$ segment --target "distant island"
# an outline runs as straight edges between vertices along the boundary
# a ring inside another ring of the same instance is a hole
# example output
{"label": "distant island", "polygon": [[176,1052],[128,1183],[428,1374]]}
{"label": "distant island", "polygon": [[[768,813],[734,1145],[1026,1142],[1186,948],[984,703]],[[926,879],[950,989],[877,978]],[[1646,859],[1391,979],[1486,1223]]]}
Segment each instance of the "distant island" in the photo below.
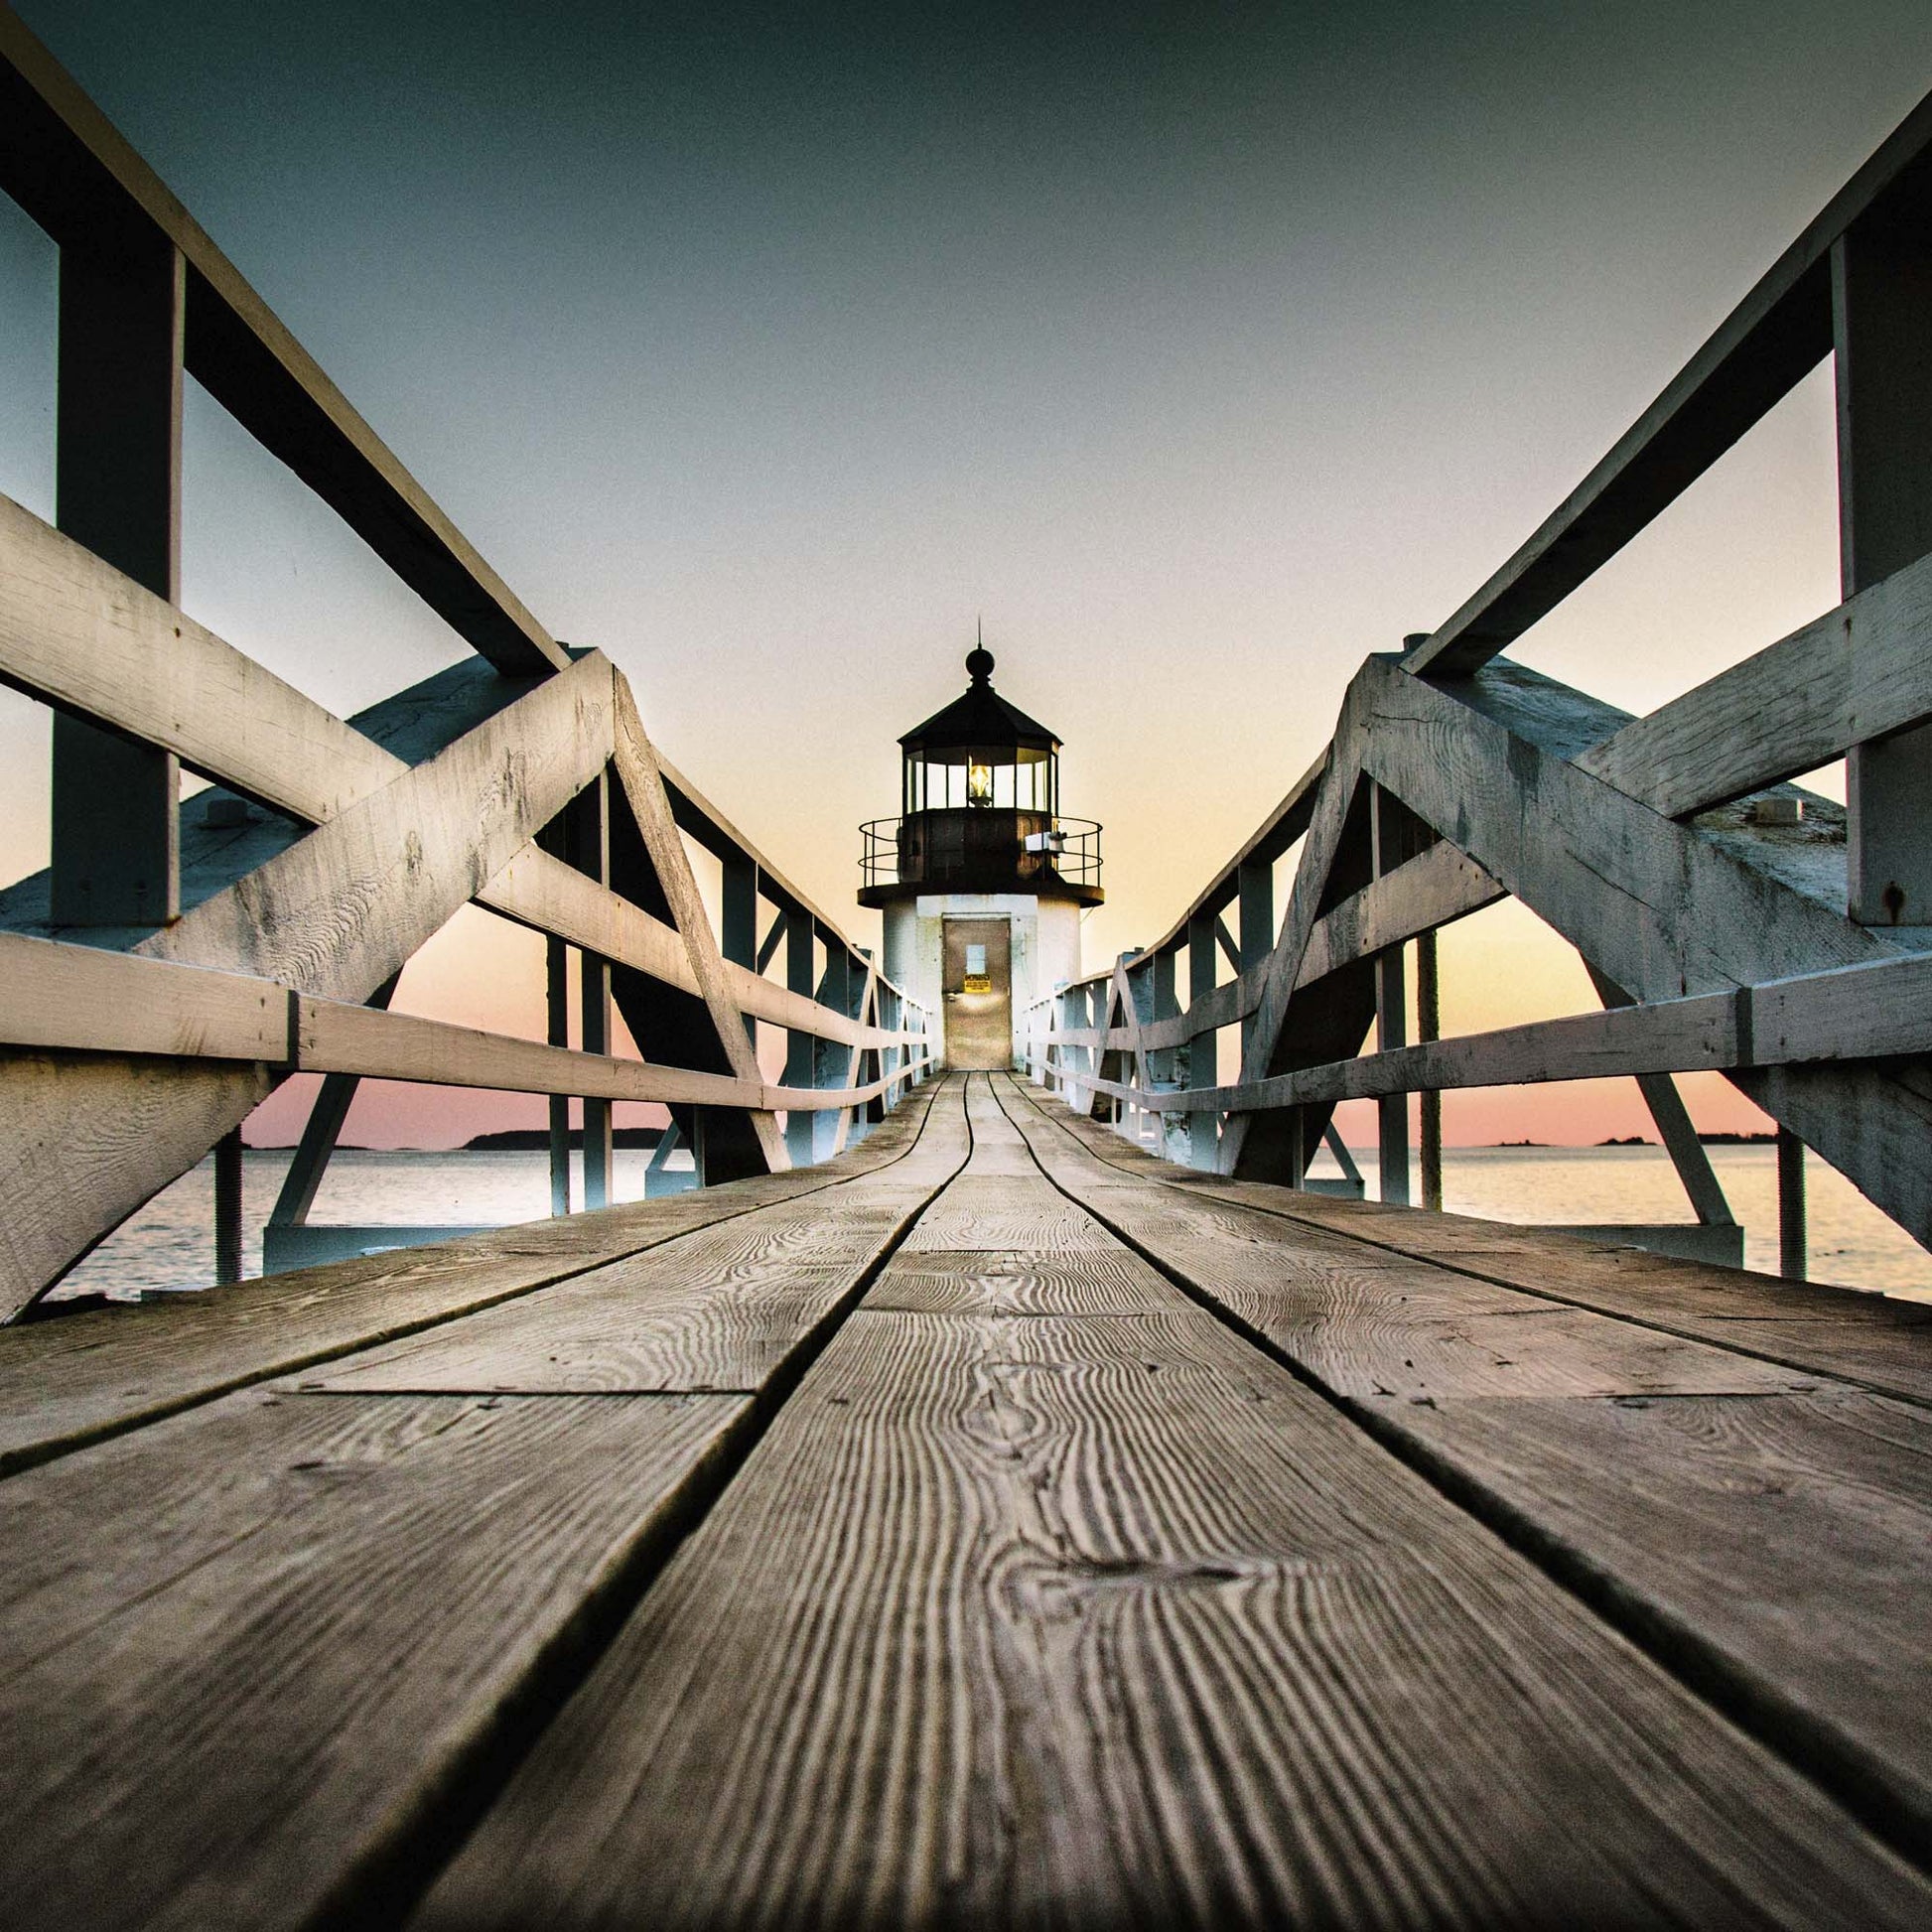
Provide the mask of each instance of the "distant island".
{"label": "distant island", "polygon": [[[459,1152],[522,1152],[547,1151],[550,1144],[547,1128],[497,1131],[477,1136],[464,1143]],[[655,1126],[616,1128],[613,1134],[614,1147],[623,1149],[655,1149],[663,1131]],[[569,1146],[577,1152],[583,1149],[582,1129],[572,1129]]]}
{"label": "distant island", "polygon": [[1620,1138],[1612,1137],[1599,1142],[1596,1146],[1607,1148],[1638,1147],[1646,1147],[1655,1145],[1640,1134]]}
{"label": "distant island", "polygon": [[1715,1132],[1699,1132],[1698,1139],[1702,1144],[1725,1146],[1740,1145],[1773,1145],[1777,1138],[1775,1132],[1755,1132],[1743,1133],[1719,1131]]}

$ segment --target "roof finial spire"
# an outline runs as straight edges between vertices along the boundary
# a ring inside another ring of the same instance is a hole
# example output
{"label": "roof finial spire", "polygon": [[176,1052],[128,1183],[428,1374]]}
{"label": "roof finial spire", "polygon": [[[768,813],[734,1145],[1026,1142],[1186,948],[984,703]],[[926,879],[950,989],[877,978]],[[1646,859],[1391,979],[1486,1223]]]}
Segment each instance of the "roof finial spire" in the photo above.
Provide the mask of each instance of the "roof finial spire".
{"label": "roof finial spire", "polygon": [[966,667],[975,685],[988,683],[995,664],[995,658],[984,648],[983,635],[983,618],[976,616],[976,644],[974,650],[967,655]]}

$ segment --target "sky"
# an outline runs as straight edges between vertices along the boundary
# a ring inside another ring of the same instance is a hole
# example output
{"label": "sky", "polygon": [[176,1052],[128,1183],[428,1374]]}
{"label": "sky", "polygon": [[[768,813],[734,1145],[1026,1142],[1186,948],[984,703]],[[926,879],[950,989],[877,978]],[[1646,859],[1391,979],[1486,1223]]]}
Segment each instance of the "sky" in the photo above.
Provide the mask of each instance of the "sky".
{"label": "sky", "polygon": [[[1570,490],[1932,80],[1932,11],[1919,0],[1756,0],[1751,4],[785,8],[131,5],[125,0],[26,0],[19,8],[545,625],[621,666],[663,751],[864,944],[875,919],[855,906],[859,822],[897,808],[896,737],[961,688],[960,662],[982,619],[1002,692],[1061,734],[1065,809],[1105,823],[1108,903],[1087,922],[1088,964],[1158,936],[1319,751],[1353,669],[1454,610]],[[1829,369],[1820,371],[1620,559],[1524,639],[1517,656],[1622,705],[1648,710],[1838,601]],[[183,602],[197,618],[336,710],[352,710],[459,657],[464,647],[206,397],[190,389]],[[54,250],[11,205],[0,205],[0,490],[52,511]],[[1590,1007],[1576,956],[1513,906],[1445,935],[1446,1032]],[[539,1031],[537,948],[472,912],[410,971],[400,1004],[471,1023]],[[1448,1097],[1450,1140],[1590,1140],[1647,1129],[1629,1083]],[[0,693],[0,878],[46,862],[46,713]],[[530,1113],[531,1102],[366,1088],[350,1134],[431,1144]],[[1750,1109],[1714,1075],[1687,1083],[1701,1125],[1750,1125]],[[272,1140],[298,1117],[286,1097],[256,1127]]]}

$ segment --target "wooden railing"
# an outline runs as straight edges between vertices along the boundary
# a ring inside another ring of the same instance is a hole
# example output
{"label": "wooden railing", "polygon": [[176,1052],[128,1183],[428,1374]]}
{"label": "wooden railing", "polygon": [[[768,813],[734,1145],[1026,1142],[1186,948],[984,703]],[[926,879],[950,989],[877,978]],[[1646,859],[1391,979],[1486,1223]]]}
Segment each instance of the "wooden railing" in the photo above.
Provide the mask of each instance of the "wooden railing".
{"label": "wooden railing", "polygon": [[[217,1147],[217,1245],[227,1274],[238,1249],[238,1124],[291,1071],[327,1076],[269,1230],[292,1253],[358,1079],[400,1079],[550,1094],[553,1207],[569,1209],[569,1095],[582,1097],[586,1204],[610,1199],[613,1101],[666,1102],[702,1183],[826,1158],[926,1069],[925,1014],[652,749],[625,680],[602,654],[560,645],[517,601],[157,179],[10,11],[0,9],[0,185],[60,246],[57,528],[0,497],[0,679],[55,708],[51,868],[0,896],[0,1182],[9,1204],[0,1246],[0,1317],[18,1312],[155,1192]],[[479,655],[354,718],[340,720],[179,610],[180,463],[184,371],[319,494]],[[549,1045],[387,1012],[402,966],[471,900],[547,935]],[[714,928],[692,870],[687,837],[721,864],[723,919]],[[786,1031],[784,1078],[767,1082],[755,1053],[759,1022]],[[645,1060],[610,1052],[614,1001]],[[567,1036],[572,949],[581,978],[577,1044]],[[183,767],[216,787],[180,802]],[[765,976],[782,948],[783,984]]]}
{"label": "wooden railing", "polygon": [[[1669,1075],[1718,1068],[1779,1123],[1783,1268],[1804,1272],[1802,1149],[1813,1148],[1922,1243],[1932,1236],[1932,100],[1924,102],[1801,235],[1621,441],[1517,553],[1440,629],[1360,668],[1323,755],[1159,943],[1041,1003],[1033,1034],[1035,1074],[1195,1167],[1301,1186],[1324,1137],[1350,1167],[1329,1116],[1342,1098],[1376,1098],[1384,1198],[1409,1196],[1409,1093],[1421,1091],[1424,1204],[1441,1205],[1441,1090],[1627,1074],[1638,1079],[1699,1218],[1718,1248],[1736,1245],[1734,1220]],[[1840,607],[1644,718],[1633,718],[1500,654],[1662,511],[1828,354],[1835,354],[1844,599]],[[1436,931],[1511,894],[1580,950],[1607,1011],[1438,1041]],[[1850,807],[1802,792],[1788,780],[1844,756]],[[1220,1031],[1240,1026],[1239,1077],[1217,1076]],[[1277,918],[1274,870],[1299,844],[1291,900]],[[1410,1038],[1404,954],[1417,947],[1417,1039]]]}

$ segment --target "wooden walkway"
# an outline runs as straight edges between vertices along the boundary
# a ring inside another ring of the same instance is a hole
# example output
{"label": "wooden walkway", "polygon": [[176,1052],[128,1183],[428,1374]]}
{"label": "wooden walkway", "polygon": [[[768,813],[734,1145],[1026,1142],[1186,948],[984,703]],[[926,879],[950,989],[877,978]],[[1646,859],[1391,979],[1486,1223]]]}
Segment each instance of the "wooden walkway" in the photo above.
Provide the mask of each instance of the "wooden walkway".
{"label": "wooden walkway", "polygon": [[0,1922],[12,1928],[408,1925],[427,1927],[1009,1924],[1922,1926],[1932,1922],[1932,1740],[1921,1698],[1932,1608],[1932,1310],[1447,1217],[1307,1195],[1166,1167],[1006,1075],[932,1083],[831,1165],[209,1293],[0,1329]]}

